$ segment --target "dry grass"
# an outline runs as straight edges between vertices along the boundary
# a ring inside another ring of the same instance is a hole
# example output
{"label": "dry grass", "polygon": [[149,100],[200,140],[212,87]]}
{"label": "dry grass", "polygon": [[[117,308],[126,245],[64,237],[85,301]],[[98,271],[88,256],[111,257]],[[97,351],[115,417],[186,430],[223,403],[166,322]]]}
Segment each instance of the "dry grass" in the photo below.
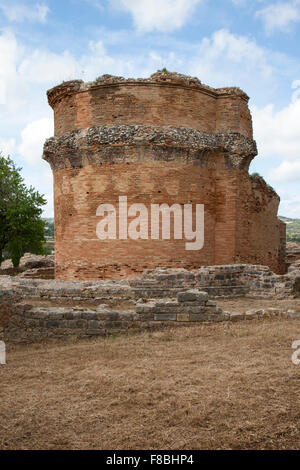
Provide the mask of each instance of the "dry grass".
{"label": "dry grass", "polygon": [[300,312],[300,298],[292,299],[285,299],[263,298],[258,298],[240,297],[242,298],[224,299],[217,299],[217,305],[223,308],[224,311],[234,312],[232,311],[241,312],[246,312],[247,310],[254,309],[279,308],[281,310],[286,310],[290,309],[295,311]]}
{"label": "dry grass", "polygon": [[0,449],[235,449],[299,449],[300,427],[299,391],[300,387],[300,367],[291,363],[292,341],[300,338],[300,322],[296,320],[275,320],[249,321],[233,324],[203,325],[120,337],[73,343],[10,347],[8,353],[8,366],[0,366]]}

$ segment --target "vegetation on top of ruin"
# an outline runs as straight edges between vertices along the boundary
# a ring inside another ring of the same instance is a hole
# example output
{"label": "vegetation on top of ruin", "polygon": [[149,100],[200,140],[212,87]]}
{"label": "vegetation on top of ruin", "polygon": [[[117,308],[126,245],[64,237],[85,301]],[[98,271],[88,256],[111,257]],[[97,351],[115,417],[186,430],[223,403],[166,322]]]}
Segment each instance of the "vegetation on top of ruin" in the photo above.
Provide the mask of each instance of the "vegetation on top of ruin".
{"label": "vegetation on top of ruin", "polygon": [[168,71],[165,67],[161,69],[159,69],[158,68],[157,73],[167,73],[168,74],[172,72]]}
{"label": "vegetation on top of ruin", "polygon": [[250,181],[259,181],[265,184],[266,184],[267,187],[277,195],[277,193],[273,187],[265,181],[265,180],[262,175],[261,175],[257,172],[253,172],[255,173],[249,174]]}
{"label": "vegetation on top of ruin", "polygon": [[257,172],[255,172],[249,175],[250,179],[254,180],[254,179],[258,178],[262,178],[263,179],[262,175],[261,175]]}

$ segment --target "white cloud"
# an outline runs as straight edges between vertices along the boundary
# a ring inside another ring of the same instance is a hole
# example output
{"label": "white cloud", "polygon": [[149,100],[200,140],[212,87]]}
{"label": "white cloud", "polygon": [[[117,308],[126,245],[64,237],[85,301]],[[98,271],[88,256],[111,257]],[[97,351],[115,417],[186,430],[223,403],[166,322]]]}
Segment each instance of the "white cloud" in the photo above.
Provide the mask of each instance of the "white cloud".
{"label": "white cloud", "polygon": [[300,180],[300,161],[283,161],[280,165],[271,171],[270,176],[272,180],[272,181],[281,183],[284,182],[292,182]]}
{"label": "white cloud", "polygon": [[6,114],[2,122],[0,117],[0,127],[7,125],[11,117],[11,125],[23,120],[22,125],[40,117],[51,116],[51,111],[48,107],[45,93],[47,89],[65,80],[80,78],[86,80],[93,80],[98,76],[104,73],[128,76],[148,76],[159,68],[166,66],[171,70],[182,70],[193,75],[198,75],[203,82],[215,86],[234,85],[253,86],[253,72],[261,80],[266,80],[269,85],[273,78],[273,68],[268,59],[267,51],[257,45],[255,41],[245,36],[235,35],[226,30],[219,30],[209,38],[204,38],[200,43],[189,46],[189,54],[186,53],[186,45],[175,45],[176,51],[162,52],[154,47],[147,52],[137,54],[109,55],[105,49],[103,41],[90,41],[86,53],[80,57],[73,56],[67,49],[61,53],[55,53],[45,48],[29,49],[17,42],[15,37],[10,31],[5,31],[0,37],[0,61],[1,65],[0,78],[2,94],[2,102],[6,106],[0,109]]}
{"label": "white cloud", "polygon": [[27,54],[18,67],[18,74],[32,84],[58,84],[63,81],[81,78],[85,80],[93,80],[102,73],[115,73],[118,68],[123,67],[125,61],[117,61],[108,55],[102,41],[89,41],[88,46],[87,53],[79,58],[74,57],[69,51],[65,51],[59,54],[51,52],[47,49],[37,49]]}
{"label": "white cloud", "polygon": [[256,17],[262,20],[267,33],[271,33],[276,30],[284,32],[288,32],[293,24],[294,23],[300,21],[300,4],[299,0],[294,0],[289,2],[280,2],[271,4],[264,8],[256,12]]}
{"label": "white cloud", "polygon": [[14,22],[21,22],[25,21],[45,23],[47,15],[50,11],[47,5],[38,3],[34,5],[26,5],[22,3],[15,3],[7,2],[4,5],[0,5],[2,11],[9,21]]}
{"label": "white cloud", "polygon": [[22,102],[23,100],[21,91],[22,87],[22,83],[17,84],[17,63],[19,56],[20,48],[17,43],[15,36],[10,31],[4,31],[2,35],[0,35],[0,59],[1,69],[0,73],[1,83],[1,104],[7,106],[8,110],[15,110],[16,104],[19,100]]}
{"label": "white cloud", "polygon": [[7,155],[13,156],[14,153],[16,149],[16,140],[13,138],[8,139],[4,139],[0,138],[0,154],[2,153],[3,156],[9,156]]}
{"label": "white cloud", "polygon": [[[282,198],[280,209],[281,213],[292,217],[296,216],[300,217],[300,202],[299,189],[297,190],[298,196],[291,196],[290,192],[284,190],[286,184],[291,189],[295,184],[298,189],[300,182],[300,98],[296,90],[292,95],[290,103],[281,109],[276,111],[273,103],[261,109],[253,106],[252,110],[254,129],[254,136],[257,141],[259,154],[257,162],[259,164],[259,158],[265,158],[264,164],[269,160],[269,168],[267,178],[275,186]],[[296,80],[293,84],[293,89],[300,85],[300,81]],[[277,161],[276,166],[274,166],[274,161]]]}
{"label": "white cloud", "polygon": [[21,133],[22,141],[18,148],[19,153],[29,164],[33,165],[41,163],[41,158],[43,151],[43,145],[46,139],[52,136],[54,132],[53,119],[43,118],[36,121],[32,122],[25,127]]}
{"label": "white cloud", "polygon": [[52,52],[46,49],[37,49],[25,55],[26,56],[21,62],[18,68],[18,74],[31,83],[45,83],[55,81],[61,81],[64,79],[71,79],[79,73],[77,60],[67,51],[65,51],[61,54],[52,53]]}
{"label": "white cloud", "polygon": [[29,167],[24,167],[22,171],[22,175],[25,179],[26,186],[31,186],[37,189],[41,194],[45,195],[45,199],[47,200],[47,204],[43,208],[43,215],[46,217],[53,217],[53,193],[52,195],[53,187],[53,179],[52,172],[49,165],[44,160],[40,160],[39,164]]}
{"label": "white cloud", "polygon": [[180,28],[188,21],[198,4],[203,0],[124,0],[111,0],[113,3],[117,4],[122,8],[128,11],[132,14],[135,26],[140,32],[148,32],[153,30],[157,30],[165,32],[169,32]]}
{"label": "white cloud", "polygon": [[296,102],[300,96],[300,80],[294,80],[292,84],[292,89],[296,89],[296,90],[292,95],[292,102]]}
{"label": "white cloud", "polygon": [[225,29],[216,31],[210,38],[204,38],[194,51],[191,60],[193,73],[205,82],[219,86],[231,85],[244,86],[252,86],[253,82],[253,73],[261,80],[273,81],[273,68],[269,59],[268,52],[263,48],[257,45],[256,41],[246,36],[236,35]]}
{"label": "white cloud", "polygon": [[264,157],[278,157],[290,161],[294,161],[300,158],[300,98],[290,102],[287,106],[276,112],[273,103],[261,109],[253,106],[252,110],[254,130],[254,135],[258,143],[259,153]]}
{"label": "white cloud", "polygon": [[[261,93],[265,93],[273,82],[275,74],[271,55],[254,40],[246,36],[236,35],[226,30],[221,30],[195,44],[174,42],[174,49],[168,47],[167,51],[153,43],[153,47],[134,54],[130,52],[110,55],[107,51],[101,35],[96,41],[90,41],[84,55],[76,56],[67,50],[60,53],[55,53],[44,47],[32,48],[19,43],[11,32],[5,30],[0,36],[0,60],[1,66],[0,77],[6,91],[6,99],[4,104],[0,105],[0,126],[2,140],[14,158],[22,157],[28,163],[27,167],[26,182],[32,181],[39,191],[50,193],[52,189],[38,177],[46,163],[41,160],[42,148],[45,139],[53,134],[52,111],[47,103],[46,90],[65,80],[77,78],[92,80],[104,73],[135,77],[140,76],[148,76],[159,68],[166,66],[170,70],[176,70],[193,75],[197,75],[204,82],[213,86],[240,85],[247,90],[257,88],[253,82],[253,75],[259,81]],[[273,121],[275,113],[274,108],[259,110],[262,119]],[[126,38],[125,34],[120,38],[113,38],[123,43],[127,40],[131,47],[133,39]],[[298,106],[297,89],[295,87],[294,100],[290,107]],[[15,144],[10,140],[12,127],[15,133]],[[272,141],[265,136],[265,145],[271,145]],[[32,172],[38,173],[34,182]],[[47,177],[51,181],[51,173]],[[290,140],[289,134],[286,141]]]}
{"label": "white cloud", "polygon": [[[47,202],[46,206],[44,207],[43,216],[44,217],[48,218],[52,218],[54,213],[54,206],[53,195],[52,193],[48,194],[50,193],[44,195]],[[52,178],[51,179],[52,181]]]}
{"label": "white cloud", "polygon": [[293,218],[300,218],[300,196],[299,191],[295,188],[289,188],[289,190],[284,189],[279,187],[278,189],[278,193],[281,199],[280,205],[279,214],[282,215]]}

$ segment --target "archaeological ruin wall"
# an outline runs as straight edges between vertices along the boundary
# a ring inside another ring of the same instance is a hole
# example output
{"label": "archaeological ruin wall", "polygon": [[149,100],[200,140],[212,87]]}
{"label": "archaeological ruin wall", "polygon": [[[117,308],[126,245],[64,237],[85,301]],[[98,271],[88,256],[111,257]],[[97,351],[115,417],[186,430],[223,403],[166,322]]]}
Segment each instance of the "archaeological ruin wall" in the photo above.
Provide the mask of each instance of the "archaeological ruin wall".
{"label": "archaeological ruin wall", "polygon": [[[203,85],[198,79],[171,73],[157,73],[146,79],[127,79],[105,75],[93,82],[85,83],[79,80],[64,83],[48,91],[48,100],[54,111],[55,136],[45,142],[43,158],[50,163],[54,178],[55,232],[55,269],[57,278],[67,280],[118,279],[135,277],[145,270],[159,267],[193,269],[205,266],[246,263],[264,265],[277,273],[285,273],[285,225],[276,217],[280,198],[261,178],[249,178],[248,168],[252,160],[257,154],[256,144],[253,139],[251,115],[248,106],[248,96],[238,88],[224,88],[216,89]],[[163,217],[159,211],[159,230],[153,230],[150,208],[154,205],[171,207],[175,204],[181,211],[181,238],[178,233],[173,212],[169,212],[170,234],[164,238],[161,228]],[[192,239],[185,235],[184,208],[189,207],[194,232],[197,219],[197,206],[204,208],[200,219],[203,238],[191,249],[186,249]],[[115,218],[115,232],[106,239],[99,239],[98,226],[110,212]],[[132,204],[140,204],[140,212],[129,212]],[[106,212],[98,209],[102,204],[108,204]],[[126,211],[126,222],[122,217]]]}

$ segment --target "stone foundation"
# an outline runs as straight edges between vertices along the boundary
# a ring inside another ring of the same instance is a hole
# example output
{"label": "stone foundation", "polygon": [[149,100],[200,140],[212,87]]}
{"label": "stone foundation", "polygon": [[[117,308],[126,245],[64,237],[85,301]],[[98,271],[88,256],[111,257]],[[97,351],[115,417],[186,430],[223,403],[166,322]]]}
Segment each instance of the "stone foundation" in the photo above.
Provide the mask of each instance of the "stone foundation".
{"label": "stone foundation", "polygon": [[191,325],[197,322],[237,321],[272,316],[284,315],[298,318],[298,312],[281,312],[276,309],[251,311],[244,314],[223,312],[212,299],[228,297],[255,297],[292,298],[297,295],[299,287],[300,267],[285,275],[276,275],[265,266],[235,265],[231,266],[207,267],[192,271],[180,269],[158,269],[145,272],[142,277],[130,280],[72,282],[15,278],[7,276],[0,276],[0,339],[19,342],[36,341],[46,338],[60,338],[70,336],[83,337],[102,336],[119,332],[185,325]]}

